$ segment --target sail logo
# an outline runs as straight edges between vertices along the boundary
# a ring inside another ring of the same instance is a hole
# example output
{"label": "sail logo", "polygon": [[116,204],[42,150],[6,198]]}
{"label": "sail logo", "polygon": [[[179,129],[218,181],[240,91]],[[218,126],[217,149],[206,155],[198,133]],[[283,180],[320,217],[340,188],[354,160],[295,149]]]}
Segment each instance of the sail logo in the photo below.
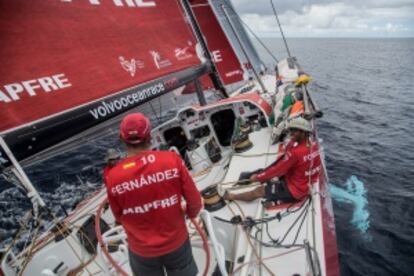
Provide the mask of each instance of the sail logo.
{"label": "sail logo", "polygon": [[134,77],[137,69],[143,69],[145,66],[143,61],[136,59],[126,60],[123,56],[119,56],[119,61],[121,65],[124,70],[130,73],[131,77]]}
{"label": "sail logo", "polygon": [[186,48],[176,48],[175,51],[175,56],[177,59],[178,60],[183,60],[191,58],[193,55],[190,53],[188,53],[189,47],[184,47]]}
{"label": "sail logo", "polygon": [[153,59],[155,66],[156,64],[157,69],[161,69],[172,65],[171,61],[168,59],[163,59],[160,54],[159,52],[152,50],[150,53]]}
{"label": "sail logo", "polygon": [[241,70],[233,70],[235,71],[228,72],[224,75],[229,78],[230,77],[232,77],[236,75],[243,75],[243,71]]}
{"label": "sail logo", "polygon": [[165,88],[167,89],[171,89],[178,86],[179,82],[178,78],[171,78],[173,79],[166,80],[164,83]]}
{"label": "sail logo", "polygon": [[95,118],[93,119],[98,119],[103,118],[109,115],[116,114],[125,109],[129,108],[156,96],[163,93],[166,89],[163,83],[160,82],[145,88],[137,91],[130,94],[119,97],[113,100],[107,101],[103,101],[96,107],[90,110],[89,109],[90,114]]}

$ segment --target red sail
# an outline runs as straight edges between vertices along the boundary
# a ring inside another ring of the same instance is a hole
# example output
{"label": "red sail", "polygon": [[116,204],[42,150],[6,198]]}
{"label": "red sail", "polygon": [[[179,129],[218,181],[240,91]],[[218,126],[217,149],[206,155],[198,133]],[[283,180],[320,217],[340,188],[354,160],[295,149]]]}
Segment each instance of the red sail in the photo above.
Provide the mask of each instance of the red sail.
{"label": "red sail", "polygon": [[[202,32],[207,42],[207,45],[222,80],[225,85],[232,84],[243,80],[243,69],[220,24],[207,0],[192,0],[191,3],[192,8]],[[207,80],[203,79],[203,83],[204,87],[212,87],[211,83]]]}
{"label": "red sail", "polygon": [[[2,43],[0,50],[2,65],[0,69],[0,132],[5,133],[13,129],[103,98],[139,84],[197,65],[202,64],[195,51],[196,40],[192,32],[191,26],[187,23],[179,0],[30,0],[0,0],[0,35]],[[135,101],[132,96],[125,101]],[[145,91],[150,94],[155,91]]]}

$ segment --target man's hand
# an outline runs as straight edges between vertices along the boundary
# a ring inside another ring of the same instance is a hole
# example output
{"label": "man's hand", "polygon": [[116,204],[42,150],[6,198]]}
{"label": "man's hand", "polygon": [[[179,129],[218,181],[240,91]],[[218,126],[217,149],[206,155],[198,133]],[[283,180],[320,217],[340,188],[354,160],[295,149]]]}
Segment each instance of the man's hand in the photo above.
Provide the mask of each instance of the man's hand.
{"label": "man's hand", "polygon": [[251,182],[256,182],[257,180],[257,174],[252,174],[249,179],[250,179]]}

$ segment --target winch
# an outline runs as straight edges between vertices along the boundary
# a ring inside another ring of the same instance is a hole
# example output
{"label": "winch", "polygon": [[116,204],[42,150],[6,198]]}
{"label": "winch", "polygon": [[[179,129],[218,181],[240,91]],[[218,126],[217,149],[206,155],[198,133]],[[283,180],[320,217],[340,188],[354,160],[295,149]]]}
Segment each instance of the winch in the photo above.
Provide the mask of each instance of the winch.
{"label": "winch", "polygon": [[253,147],[253,143],[250,140],[248,134],[242,133],[237,136],[239,137],[234,138],[232,141],[233,146],[236,153],[241,153],[246,151],[252,148]]}
{"label": "winch", "polygon": [[213,212],[211,211],[216,211],[220,209],[226,205],[226,202],[218,193],[216,184],[208,187],[201,191],[201,194],[204,200],[204,208],[208,211]]}

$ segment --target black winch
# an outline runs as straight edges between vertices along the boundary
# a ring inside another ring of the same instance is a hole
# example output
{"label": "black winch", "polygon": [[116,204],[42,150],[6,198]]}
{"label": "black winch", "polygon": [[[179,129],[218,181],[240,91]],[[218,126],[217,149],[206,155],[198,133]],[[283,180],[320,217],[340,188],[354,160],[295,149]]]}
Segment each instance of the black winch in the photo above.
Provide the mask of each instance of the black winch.
{"label": "black winch", "polygon": [[213,185],[208,187],[201,191],[201,194],[204,200],[204,208],[208,211],[213,212],[211,211],[216,211],[220,209],[226,205],[226,203],[224,199],[218,194],[216,185]]}

